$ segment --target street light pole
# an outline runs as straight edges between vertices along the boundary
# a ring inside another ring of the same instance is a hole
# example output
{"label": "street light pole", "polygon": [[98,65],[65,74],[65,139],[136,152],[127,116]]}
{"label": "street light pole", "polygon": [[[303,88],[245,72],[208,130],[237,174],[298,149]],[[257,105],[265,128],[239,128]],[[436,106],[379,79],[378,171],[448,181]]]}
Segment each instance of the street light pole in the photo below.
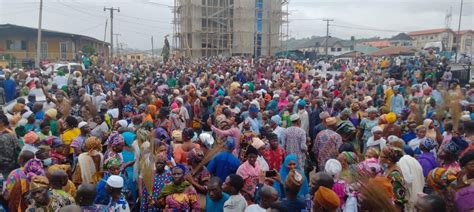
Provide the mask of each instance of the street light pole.
{"label": "street light pole", "polygon": [[460,43],[461,37],[460,32],[461,24],[462,14],[463,4],[463,0],[461,0],[461,2],[459,18],[458,28],[457,35],[458,38],[456,40],[456,45],[455,60],[455,64],[457,61],[458,53],[460,49],[461,45],[461,41]]}
{"label": "street light pole", "polygon": [[36,68],[40,68],[41,50],[41,42],[42,18],[42,14],[43,4],[43,0],[40,0],[39,15],[38,29],[37,38],[37,48],[35,60],[35,64]]}

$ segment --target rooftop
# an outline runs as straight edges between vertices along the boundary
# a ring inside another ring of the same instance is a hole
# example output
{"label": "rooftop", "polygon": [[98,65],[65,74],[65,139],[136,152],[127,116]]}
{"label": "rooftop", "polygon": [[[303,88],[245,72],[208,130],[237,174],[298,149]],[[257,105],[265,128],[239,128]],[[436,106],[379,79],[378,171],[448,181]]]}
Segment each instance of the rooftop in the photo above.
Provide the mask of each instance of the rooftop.
{"label": "rooftop", "polygon": [[[42,35],[58,35],[62,36],[79,37],[85,38],[85,39],[100,43],[103,43],[105,42],[92,37],[78,34],[63,32],[45,29],[41,29]],[[0,24],[0,31],[3,30],[8,30],[15,29],[22,30],[26,32],[30,32],[37,33],[37,28],[35,28],[10,24],[6,23],[8,24]],[[108,44],[106,41],[105,43]]]}
{"label": "rooftop", "polygon": [[451,29],[447,28],[444,28],[440,29],[436,29],[422,30],[418,31],[408,32],[407,35],[412,36],[426,35],[431,34],[437,34],[449,31],[454,32]]}
{"label": "rooftop", "polygon": [[386,47],[390,46],[390,44],[389,40],[377,40],[379,41],[374,41],[364,42],[361,44],[367,45],[378,48]]}
{"label": "rooftop", "polygon": [[413,40],[412,38],[405,33],[399,33],[399,34],[389,39],[392,40]]}

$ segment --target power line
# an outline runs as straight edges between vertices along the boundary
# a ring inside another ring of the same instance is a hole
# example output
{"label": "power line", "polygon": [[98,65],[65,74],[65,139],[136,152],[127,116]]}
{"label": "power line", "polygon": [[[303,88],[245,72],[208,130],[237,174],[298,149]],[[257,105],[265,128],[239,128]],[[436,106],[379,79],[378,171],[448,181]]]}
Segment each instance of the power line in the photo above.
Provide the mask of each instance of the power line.
{"label": "power line", "polygon": [[341,28],[354,29],[370,31],[374,31],[389,32],[395,32],[400,33],[398,32],[403,32],[405,31],[396,30],[380,29],[371,28],[355,27],[340,25],[330,25],[332,26]]}

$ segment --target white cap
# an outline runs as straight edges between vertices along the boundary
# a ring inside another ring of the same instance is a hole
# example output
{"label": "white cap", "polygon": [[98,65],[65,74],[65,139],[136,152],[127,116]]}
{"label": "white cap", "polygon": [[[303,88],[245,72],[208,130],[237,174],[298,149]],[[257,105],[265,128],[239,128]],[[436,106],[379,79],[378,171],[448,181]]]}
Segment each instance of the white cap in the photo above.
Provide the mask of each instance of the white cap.
{"label": "white cap", "polygon": [[79,129],[87,125],[89,123],[82,121],[78,124],[78,127]]}
{"label": "white cap", "polygon": [[29,111],[25,112],[22,116],[22,118],[27,119],[32,115],[33,115],[33,112]]}
{"label": "white cap", "polygon": [[293,114],[290,116],[290,120],[293,121],[299,120],[300,118],[298,114]]}
{"label": "white cap", "polygon": [[116,175],[112,175],[107,179],[106,183],[108,183],[106,184],[113,188],[123,188],[124,182],[123,178],[120,176]]}

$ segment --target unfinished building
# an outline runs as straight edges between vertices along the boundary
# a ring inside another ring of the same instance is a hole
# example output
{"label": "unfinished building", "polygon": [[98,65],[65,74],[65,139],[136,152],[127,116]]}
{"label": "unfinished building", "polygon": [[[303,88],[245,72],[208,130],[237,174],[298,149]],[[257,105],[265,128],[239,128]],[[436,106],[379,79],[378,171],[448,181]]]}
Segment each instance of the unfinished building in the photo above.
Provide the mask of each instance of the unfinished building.
{"label": "unfinished building", "polygon": [[287,0],[175,0],[173,11],[174,15],[173,25],[174,35],[173,46],[176,54],[180,56],[190,57],[194,58],[216,56],[233,56],[237,55],[258,57],[272,55],[276,52],[281,50],[281,40],[285,33],[282,31],[282,25],[287,19],[287,13],[281,9],[287,4]]}

